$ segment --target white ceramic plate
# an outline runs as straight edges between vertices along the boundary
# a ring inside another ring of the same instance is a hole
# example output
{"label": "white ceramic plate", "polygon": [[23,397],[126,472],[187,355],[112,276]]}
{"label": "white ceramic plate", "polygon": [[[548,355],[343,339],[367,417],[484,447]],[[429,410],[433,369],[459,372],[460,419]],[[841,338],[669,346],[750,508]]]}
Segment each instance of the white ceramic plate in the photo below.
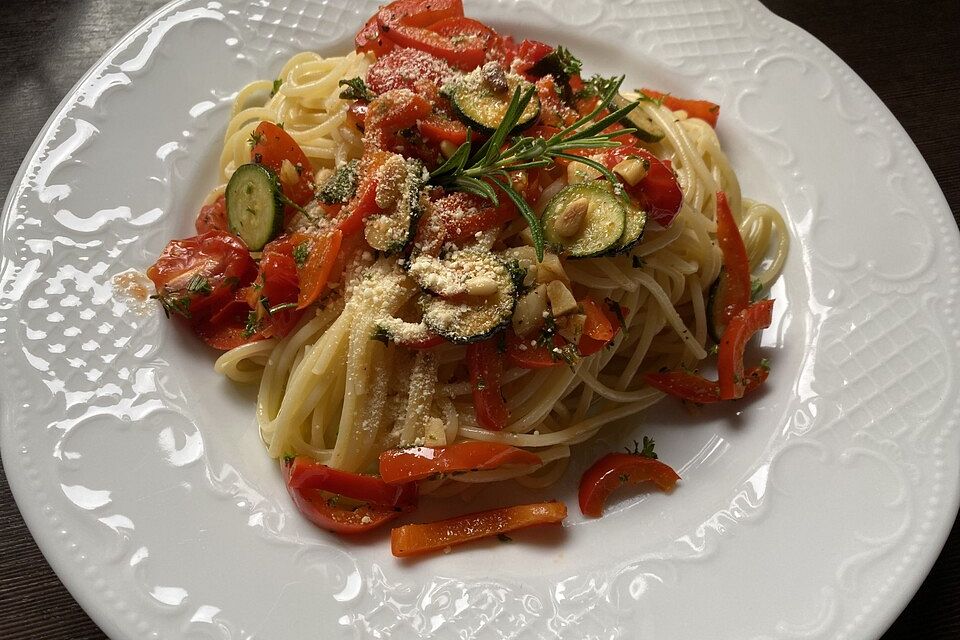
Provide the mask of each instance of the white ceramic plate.
{"label": "white ceramic plate", "polygon": [[662,457],[682,470],[684,481],[671,496],[653,492],[622,501],[601,520],[585,521],[574,508],[563,530],[518,534],[515,544],[486,543],[412,563],[392,559],[385,538],[349,544],[311,527],[296,514],[256,436],[249,393],[213,374],[213,355],[159,313],[139,314],[112,292],[112,275],[149,264],[170,237],[189,235],[197,204],[210,185],[232,94],[250,79],[273,77],[286,57],[299,50],[344,51],[374,2],[241,1],[177,1],[138,26],[85,77],[53,116],[22,167],[4,209],[0,284],[3,462],[24,518],[56,572],[97,623],[113,638],[553,638],[876,638],[895,617],[930,568],[955,516],[958,497],[958,233],[942,195],[916,149],[883,105],[844,64],[815,40],[748,0],[548,1],[468,2],[468,12],[508,32],[565,44],[582,56],[589,72],[627,72],[628,86],[640,83],[722,103],[720,133],[748,194],[785,210],[795,237],[787,268],[774,290],[779,316],[762,341],[775,367],[766,391],[748,402],[688,415],[669,402],[585,447],[560,486],[531,498],[555,496],[575,505],[574,484],[588,460],[641,434],[655,435]]}

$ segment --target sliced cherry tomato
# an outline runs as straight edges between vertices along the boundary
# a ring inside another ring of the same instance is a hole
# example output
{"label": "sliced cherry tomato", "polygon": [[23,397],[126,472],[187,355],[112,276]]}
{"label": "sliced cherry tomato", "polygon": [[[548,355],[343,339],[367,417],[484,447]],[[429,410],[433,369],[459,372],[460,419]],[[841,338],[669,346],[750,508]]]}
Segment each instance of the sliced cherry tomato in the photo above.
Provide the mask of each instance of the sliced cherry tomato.
{"label": "sliced cherry tomato", "polygon": [[[550,368],[567,364],[564,360],[556,356],[554,352],[545,345],[541,345],[529,339],[520,338],[512,331],[508,331],[506,342],[507,347],[506,354],[508,360],[515,366],[526,369],[535,369]],[[561,348],[567,344],[566,340],[556,334],[553,338],[554,348]]]}
{"label": "sliced cherry tomato", "polygon": [[226,210],[226,203],[224,195],[220,195],[213,203],[202,206],[198,216],[195,225],[198,234],[202,234],[208,231],[229,231]]}
{"label": "sliced cherry tomato", "polygon": [[[580,303],[586,317],[578,347],[580,354],[585,357],[597,352],[614,339],[622,327],[620,320],[614,312],[606,305],[600,305],[588,297]],[[626,315],[629,311],[622,309],[621,314]]]}
{"label": "sliced cherry tomato", "polygon": [[543,58],[551,53],[555,49],[551,46],[539,41],[528,39],[524,39],[519,45],[516,50],[515,56],[517,61],[514,68],[517,73],[524,74],[532,67]]}
{"label": "sliced cherry tomato", "polygon": [[295,307],[300,291],[296,262],[293,256],[296,243],[291,235],[283,235],[268,243],[263,249],[256,286],[249,288],[247,302],[257,317],[256,332],[262,337],[283,337],[291,331],[303,315],[302,310]]}
{"label": "sliced cherry tomato", "polygon": [[763,300],[748,307],[732,318],[723,335],[719,347],[717,367],[720,398],[724,400],[742,398],[748,384],[744,374],[743,356],[746,344],[755,333],[771,325],[773,300]]}
{"label": "sliced cherry tomato", "polygon": [[395,45],[392,40],[385,38],[380,28],[376,13],[367,20],[364,26],[357,34],[355,38],[355,48],[357,52],[368,52],[372,53],[379,58],[393,49]]}
{"label": "sliced cherry tomato", "polygon": [[246,299],[248,287],[235,292],[235,297],[227,303],[206,321],[193,323],[193,330],[207,345],[217,350],[226,351],[248,343],[265,338],[257,333],[251,333],[247,331],[247,322],[251,309]]}
{"label": "sliced cherry tomato", "polygon": [[361,533],[374,529],[399,516],[401,512],[391,507],[372,504],[365,504],[355,507],[339,506],[339,496],[314,489],[302,488],[298,489],[291,487],[291,474],[292,464],[281,464],[288,492],[303,516],[319,527],[338,534],[349,535]]}
{"label": "sliced cherry tomato", "polygon": [[399,557],[413,556],[444,549],[448,547],[536,525],[561,523],[567,514],[566,506],[560,502],[547,502],[499,508],[465,515],[427,524],[415,524],[394,528],[391,533],[391,544],[393,555]]}
{"label": "sliced cherry tomato", "polygon": [[[304,206],[314,198],[314,171],[307,157],[297,142],[285,131],[274,123],[263,121],[258,126],[253,135],[254,144],[251,150],[251,159],[269,168],[278,175],[284,194],[297,205]],[[296,179],[288,178],[290,170],[284,171],[283,167],[284,161],[288,161],[293,168]]]}
{"label": "sliced cherry tomato", "polygon": [[421,96],[404,90],[393,90],[380,95],[369,104],[365,120],[364,143],[368,148],[390,150],[395,142],[397,132],[415,125],[418,121],[431,113],[431,103]]}
{"label": "sliced cherry tomato", "polygon": [[[718,382],[709,380],[689,372],[679,370],[645,374],[644,380],[651,386],[663,392],[686,401],[702,404],[716,403],[721,400]],[[744,396],[758,387],[767,379],[769,372],[768,368],[759,366],[751,369],[745,373],[746,380]]]}
{"label": "sliced cherry tomato", "polygon": [[434,113],[417,122],[417,127],[423,138],[438,145],[444,142],[448,142],[458,147],[466,141],[468,131],[466,126],[462,123],[439,114]]}
{"label": "sliced cherry tomato", "polygon": [[681,477],[669,466],[655,459],[631,453],[611,453],[602,457],[583,474],[579,489],[579,504],[581,512],[586,516],[601,517],[606,500],[614,490],[625,484],[637,484],[652,480],[661,490],[669,491]]}
{"label": "sliced cherry tomato", "polygon": [[720,106],[712,102],[701,100],[695,100],[678,98],[671,95],[647,88],[642,88],[641,93],[656,100],[662,100],[663,105],[672,110],[683,110],[687,112],[689,116],[701,119],[707,122],[710,126],[715,128],[717,123],[720,111]]}
{"label": "sliced cherry tomato", "polygon": [[416,506],[418,495],[417,486],[414,482],[389,484],[377,476],[347,472],[324,465],[306,456],[296,456],[290,464],[288,485],[292,490],[316,489],[328,492],[375,505],[408,510]]}
{"label": "sliced cherry tomato", "polygon": [[711,293],[710,320],[711,329],[715,339],[720,340],[730,320],[750,304],[752,286],[748,255],[738,226],[733,216],[725,193],[721,191],[716,194],[716,209],[717,241],[722,253],[723,267]]}
{"label": "sliced cherry tomato", "polygon": [[505,427],[509,418],[509,413],[501,392],[501,382],[503,366],[502,356],[497,350],[496,339],[489,339],[482,342],[473,343],[467,346],[466,358],[472,387],[474,409],[478,424],[486,429],[499,431]]}
{"label": "sliced cherry tomato", "polygon": [[418,82],[427,81],[439,87],[452,75],[453,71],[446,61],[420,50],[409,48],[402,48],[393,50],[377,60],[367,71],[366,82],[370,90],[378,95],[394,89],[404,89],[415,90]]}
{"label": "sliced cherry tomato", "polygon": [[154,283],[159,297],[168,313],[173,312],[197,322],[205,321],[222,306],[232,300],[236,290],[251,283],[257,272],[256,264],[240,239],[224,231],[209,231],[203,234],[182,240],[171,240],[156,261],[147,271],[147,275]]}
{"label": "sliced cherry tomato", "polygon": [[462,192],[454,192],[435,201],[435,212],[443,218],[447,241],[455,243],[474,240],[477,233],[491,229],[495,229],[512,220],[518,215],[515,205],[507,197],[502,197],[499,204],[495,207],[488,201],[480,197]]}
{"label": "sliced cherry tomato", "polygon": [[388,450],[380,455],[379,469],[383,481],[389,483],[408,483],[433,477],[437,475],[471,471],[496,469],[506,465],[542,465],[542,459],[535,454],[506,444],[477,441],[467,441],[439,447],[417,447]]}
{"label": "sliced cherry tomato", "polygon": [[300,284],[298,299],[298,309],[304,309],[320,298],[324,289],[329,281],[341,248],[343,233],[338,228],[330,232],[319,236],[301,233],[296,235],[297,244],[306,243],[307,253],[306,261],[301,265],[297,265]]}
{"label": "sliced cherry tomato", "polygon": [[683,194],[676,176],[666,161],[662,161],[649,152],[632,145],[620,145],[622,146],[607,150],[602,155],[602,161],[606,167],[611,168],[627,157],[633,156],[643,158],[649,162],[649,168],[645,177],[633,186],[625,185],[627,191],[656,222],[664,227],[669,226],[679,211],[682,204]]}

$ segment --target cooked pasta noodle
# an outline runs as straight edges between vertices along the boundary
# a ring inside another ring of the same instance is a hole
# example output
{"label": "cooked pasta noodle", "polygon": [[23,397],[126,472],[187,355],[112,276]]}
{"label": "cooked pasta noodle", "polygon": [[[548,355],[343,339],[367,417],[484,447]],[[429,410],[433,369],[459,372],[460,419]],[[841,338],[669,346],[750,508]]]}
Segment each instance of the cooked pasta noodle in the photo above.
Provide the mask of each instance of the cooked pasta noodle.
{"label": "cooked pasta noodle", "polygon": [[[741,198],[739,184],[713,128],[704,122],[648,100],[638,108],[666,132],[662,141],[648,146],[655,155],[671,161],[684,195],[680,212],[667,229],[650,223],[642,242],[626,255],[581,261],[565,260],[562,267],[572,286],[599,299],[610,298],[627,309],[624,328],[611,347],[569,366],[530,370],[513,367],[505,372],[502,387],[510,417],[502,432],[479,427],[471,401],[472,384],[463,377],[464,346],[446,344],[428,351],[413,351],[370,339],[379,319],[396,315],[412,301],[417,288],[394,259],[362,253],[346,268],[343,285],[285,337],[245,345],[224,353],[216,363],[217,371],[240,383],[258,382],[257,421],[270,456],[301,454],[351,472],[374,470],[379,453],[393,447],[417,444],[440,445],[467,440],[507,443],[535,451],[542,459],[541,467],[470,472],[422,484],[421,490],[447,496],[470,484],[514,479],[529,487],[545,487],[563,475],[572,446],[587,439],[612,422],[637,414],[662,399],[662,393],[642,384],[640,373],[665,367],[690,366],[707,357],[706,292],[721,270],[721,255],[716,243],[716,191],[725,190],[747,247],[750,265],[765,288],[782,269],[789,242],[786,225],[775,208]],[[253,82],[238,93],[220,159],[220,177],[224,183],[249,155],[248,139],[260,120],[280,122],[318,170],[331,169],[361,155],[360,136],[346,121],[347,101],[338,98],[338,81],[364,75],[373,56],[353,53],[338,58],[303,52],[290,59],[281,71],[279,87],[269,81]],[[501,247],[526,245],[522,220],[481,242]],[[544,190],[539,207],[564,185],[560,180]],[[224,193],[221,185],[208,201]]]}

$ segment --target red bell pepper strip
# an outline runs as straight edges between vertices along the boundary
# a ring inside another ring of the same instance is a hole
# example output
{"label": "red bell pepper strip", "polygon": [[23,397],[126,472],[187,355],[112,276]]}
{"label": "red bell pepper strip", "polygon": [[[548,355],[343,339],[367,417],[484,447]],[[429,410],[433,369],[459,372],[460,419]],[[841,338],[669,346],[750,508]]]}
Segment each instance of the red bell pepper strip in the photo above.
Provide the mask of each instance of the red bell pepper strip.
{"label": "red bell pepper strip", "polygon": [[445,60],[451,64],[465,70],[471,70],[482,64],[487,54],[482,42],[469,39],[462,42],[457,38],[436,33],[427,28],[447,18],[463,17],[463,9],[461,0],[398,0],[378,10],[377,17],[380,32],[399,46],[415,48]]}
{"label": "red bell pepper strip", "polygon": [[505,427],[509,418],[509,413],[501,392],[501,381],[503,366],[502,357],[497,348],[495,339],[489,339],[482,342],[474,343],[467,346],[466,358],[472,389],[474,409],[478,424],[486,429],[498,431]]}
{"label": "red bell pepper strip", "polygon": [[714,339],[718,341],[723,335],[730,320],[750,304],[751,292],[751,279],[748,254],[737,224],[733,217],[725,192],[719,191],[716,195],[717,204],[716,209],[717,241],[722,253],[723,267],[711,293],[710,300],[710,326]]}
{"label": "red bell pepper strip", "polygon": [[536,525],[561,523],[567,514],[566,506],[561,502],[553,501],[493,509],[426,524],[413,524],[395,528],[391,531],[391,544],[393,555],[397,557],[413,556],[444,549],[456,545]]}
{"label": "red bell pepper strip", "polygon": [[393,41],[384,37],[379,25],[377,13],[368,19],[363,28],[359,31],[355,37],[355,48],[358,53],[370,52],[379,58],[393,49],[395,45]]}
{"label": "red bell pepper strip", "polygon": [[[578,350],[581,356],[585,357],[596,353],[616,337],[622,327],[620,320],[612,309],[608,306],[599,304],[586,297],[580,304],[586,317],[580,339],[578,343]],[[620,314],[625,315],[630,311],[623,307]]]}
{"label": "red bell pepper strip", "polygon": [[471,471],[495,469],[505,465],[542,465],[542,459],[534,453],[505,444],[479,441],[467,441],[439,447],[417,447],[388,450],[381,454],[379,460],[379,469],[383,481],[389,483],[406,483],[426,479],[437,475]]}
{"label": "red bell pepper strip", "polygon": [[326,494],[319,490],[303,488],[299,489],[293,488],[290,483],[291,464],[281,464],[288,492],[302,515],[321,528],[338,534],[349,535],[357,534],[372,530],[399,516],[401,512],[391,507],[369,504],[364,504],[355,508],[338,506],[339,499],[336,495]]}
{"label": "red bell pepper strip", "polygon": [[717,366],[720,397],[723,400],[742,398],[748,385],[744,373],[743,356],[746,344],[755,333],[772,324],[772,314],[773,300],[763,300],[746,308],[731,320],[720,341]]}
{"label": "red bell pepper strip", "polygon": [[389,484],[376,476],[346,472],[321,464],[306,456],[297,456],[290,463],[288,486],[293,490],[320,490],[376,505],[407,510],[414,507],[417,502],[418,493],[416,483],[399,483]]}
{"label": "red bell pepper strip", "polygon": [[715,128],[717,123],[720,111],[720,106],[712,102],[701,100],[695,100],[678,98],[658,91],[646,88],[642,88],[641,93],[655,100],[661,100],[663,105],[672,110],[683,110],[687,112],[689,116],[701,119],[707,122],[710,126]]}
{"label": "red bell pepper strip", "polygon": [[318,237],[310,237],[305,234],[298,234],[294,237],[301,241],[309,243],[309,252],[305,264],[297,269],[300,283],[297,309],[304,309],[317,300],[322,294],[328,282],[339,254],[343,237],[342,231],[336,229],[329,233]]}
{"label": "red bell pepper strip", "polygon": [[616,489],[625,484],[637,484],[651,480],[661,489],[668,492],[680,477],[671,467],[653,458],[630,453],[611,453],[602,457],[584,473],[581,480],[578,494],[580,510],[586,516],[599,517],[610,494]]}
{"label": "red bell pepper strip", "polygon": [[[668,372],[649,373],[644,376],[645,383],[665,393],[681,399],[699,404],[708,404],[720,401],[719,382],[708,380],[695,374],[684,371],[666,371]],[[769,368],[762,366],[758,366],[747,371],[744,395],[749,393],[761,385],[768,378]]]}
{"label": "red bell pepper strip", "polygon": [[[538,369],[555,367],[567,364],[564,360],[556,356],[554,352],[545,345],[536,343],[532,345],[530,339],[522,339],[512,331],[508,331],[506,345],[506,357],[515,366],[526,369]],[[568,342],[560,336],[553,336],[554,348],[563,348]]]}
{"label": "red bell pepper strip", "polygon": [[444,142],[449,142],[458,147],[467,141],[467,128],[463,123],[434,113],[417,122],[417,127],[420,133],[424,138],[438,145]]}

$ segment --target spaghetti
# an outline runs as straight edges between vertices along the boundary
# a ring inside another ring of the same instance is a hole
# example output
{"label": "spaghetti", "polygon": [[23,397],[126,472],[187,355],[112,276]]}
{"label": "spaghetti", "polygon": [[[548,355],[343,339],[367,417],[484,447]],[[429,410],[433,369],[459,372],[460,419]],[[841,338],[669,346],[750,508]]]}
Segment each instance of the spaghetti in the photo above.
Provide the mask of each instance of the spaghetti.
{"label": "spaghetti", "polygon": [[[691,112],[697,103],[625,93],[619,99],[636,102],[630,123],[643,122],[658,132],[655,140],[638,141],[627,132],[616,137],[617,124],[599,133],[597,149],[576,150],[528,167],[519,161],[508,178],[543,226],[556,208],[558,237],[571,223],[582,238],[602,207],[625,207],[644,218],[634,245],[623,244],[629,219],[614,231],[622,246],[578,260],[571,245],[543,244],[529,219],[513,209],[503,217],[506,189],[495,207],[483,199],[429,186],[453,160],[456,135],[438,142],[422,124],[438,113],[461,129],[479,126],[458,103],[457,78],[468,77],[483,99],[502,100],[502,118],[525,119],[535,98],[539,112],[531,133],[510,133],[503,146],[522,137],[560,140],[568,125],[601,101],[596,121],[617,108],[603,103],[604,83],[591,95],[577,68],[544,74],[544,58],[566,50],[542,46],[548,54],[496,37],[505,58],[491,67],[492,47],[472,72],[469,42],[457,57],[435,49],[428,73],[403,65],[400,44],[370,44],[369,23],[358,37],[359,50],[336,58],[301,52],[287,62],[276,81],[255,81],[238,92],[220,158],[221,185],[205,201],[207,220],[230,211],[231,186],[242,167],[259,162],[265,123],[279,123],[310,164],[279,162],[274,172],[285,209],[284,232],[292,236],[284,259],[296,262],[301,281],[286,302],[265,301],[267,258],[280,260],[275,239],[251,255],[260,276],[219,309],[239,304],[250,316],[244,340],[215,343],[232,347],[217,359],[214,369],[236,382],[259,384],[256,413],[261,436],[272,458],[305,456],[322,465],[348,473],[376,473],[381,453],[408,447],[442,447],[465,442],[501,443],[533,452],[539,463],[467,470],[420,482],[420,492],[446,496],[476,484],[513,479],[528,487],[548,487],[564,473],[573,446],[591,438],[607,424],[643,411],[665,397],[645,373],[695,368],[710,352],[712,295],[723,270],[731,268],[718,239],[718,193],[723,192],[739,231],[756,288],[765,290],[781,271],[790,241],[785,223],[774,207],[746,199],[711,122]],[[450,336],[435,323],[466,322],[465,306],[505,295],[508,313],[489,335]],[[340,180],[359,180],[354,193],[338,201],[290,203],[289,189],[308,170],[317,189]],[[411,109],[424,94],[433,110],[389,131],[374,143],[373,123],[387,96]],[[380,248],[376,225],[386,228],[404,205],[416,210],[417,235],[400,250]],[[320,251],[310,238],[321,237],[339,262],[328,267],[318,293],[305,304],[303,264]],[[363,233],[348,230],[369,176],[380,176]],[[678,194],[677,207],[664,213],[650,194],[657,169]],[[503,406],[481,407],[490,382],[480,343],[497,357],[495,384]],[[403,86],[377,94],[357,80],[383,76],[385,63]],[[178,310],[169,283],[157,286],[166,308]],[[439,219],[447,232],[431,245],[429,230]],[[473,230],[478,211],[497,221]],[[179,272],[181,291],[201,286]],[[384,196],[388,173],[400,195]],[[504,268],[510,271],[511,285],[498,285]],[[498,120],[480,134],[497,136]],[[410,202],[402,202],[409,184],[416,184]],[[526,95],[508,88],[535,85]],[[225,311],[201,316],[215,323]],[[237,268],[249,283],[256,272]],[[600,188],[612,175],[619,185]],[[503,421],[491,429],[492,411]],[[451,185],[467,174],[463,164]],[[366,130],[357,126],[365,112]]]}

